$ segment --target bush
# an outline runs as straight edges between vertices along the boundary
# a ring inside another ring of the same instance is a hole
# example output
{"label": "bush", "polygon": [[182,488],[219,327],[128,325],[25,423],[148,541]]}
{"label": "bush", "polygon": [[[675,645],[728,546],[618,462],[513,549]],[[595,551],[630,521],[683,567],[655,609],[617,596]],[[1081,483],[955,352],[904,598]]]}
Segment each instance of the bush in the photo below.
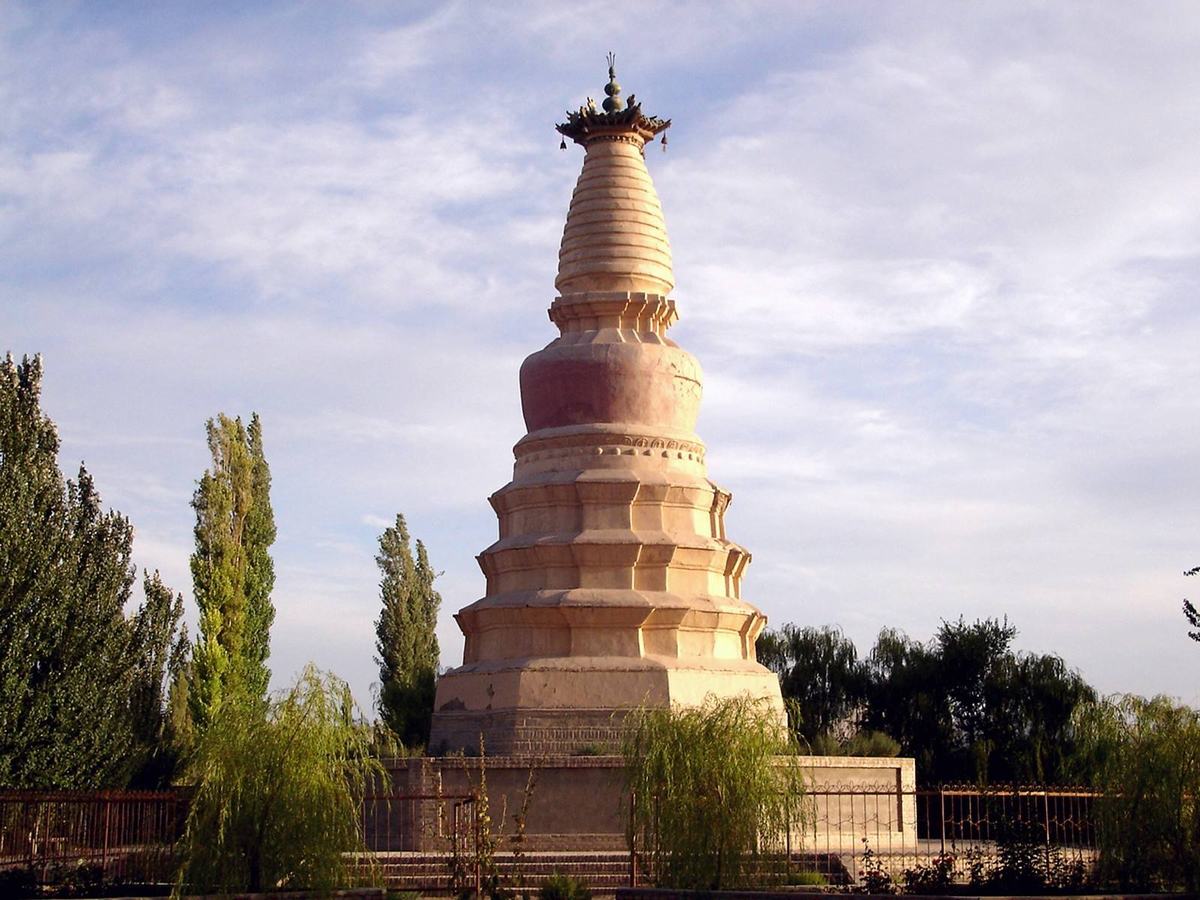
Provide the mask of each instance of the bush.
{"label": "bush", "polygon": [[591,900],[592,894],[585,881],[568,875],[556,873],[545,880],[539,892],[540,900]]}
{"label": "bush", "polygon": [[1099,877],[1124,889],[1140,891],[1181,887],[1188,892],[1200,892],[1200,712],[1161,696],[1148,700],[1131,695],[1093,703],[1079,712],[1075,722],[1080,738],[1079,771],[1090,774],[1093,785],[1104,794],[1099,804]]}
{"label": "bush", "polygon": [[801,871],[789,873],[786,877],[785,881],[788,886],[828,886],[828,880],[822,873],[811,870],[801,870]]}
{"label": "bush", "polygon": [[883,732],[866,730],[857,732],[847,740],[841,740],[830,734],[820,734],[811,744],[811,754],[819,756],[888,757],[895,757],[900,754],[901,748],[898,742]]}
{"label": "bush", "polygon": [[954,884],[955,858],[953,854],[942,852],[926,863],[920,863],[903,871],[901,875],[905,894],[924,895],[937,895],[951,893]]}
{"label": "bush", "polygon": [[0,897],[16,898],[33,897],[39,892],[38,881],[33,870],[23,866],[15,868],[0,870]]}
{"label": "bush", "polygon": [[582,744],[576,748],[573,755],[584,757],[594,757],[607,755],[608,753],[612,752],[606,744],[598,742],[591,742]]}
{"label": "bush", "polygon": [[373,784],[386,778],[383,769],[371,754],[369,730],[355,721],[353,701],[346,683],[309,666],[291,690],[264,709],[261,703],[226,700],[202,735],[190,771],[196,787],[182,843],[183,864],[176,883],[176,893],[226,893],[281,888],[326,891],[353,883],[355,871],[345,853],[364,850],[359,797]]}
{"label": "bush", "polygon": [[623,751],[627,781],[633,798],[628,831],[631,843],[639,840],[658,886],[704,890],[746,885],[760,877],[764,867],[758,864],[764,855],[781,851],[787,829],[802,835],[807,811],[803,776],[798,766],[777,757],[796,754],[794,739],[768,702],[745,696],[720,700],[711,698],[701,708],[639,709],[629,715]]}

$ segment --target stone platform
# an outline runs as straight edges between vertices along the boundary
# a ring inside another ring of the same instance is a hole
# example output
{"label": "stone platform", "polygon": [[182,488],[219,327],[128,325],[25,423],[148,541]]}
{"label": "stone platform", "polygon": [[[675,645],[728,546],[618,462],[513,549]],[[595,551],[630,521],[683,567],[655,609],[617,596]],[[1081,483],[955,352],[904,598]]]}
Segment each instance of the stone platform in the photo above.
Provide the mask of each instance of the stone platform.
{"label": "stone platform", "polygon": [[[534,778],[527,815],[525,848],[530,851],[617,851],[626,849],[625,820],[630,798],[624,784],[623,760],[616,756],[519,756],[400,758],[388,763],[394,795],[460,795],[476,791],[484,776],[494,831],[500,831],[499,847],[504,850],[514,830],[513,814],[520,810],[527,784]],[[852,838],[900,842],[915,839],[915,764],[911,758],[842,757],[795,757],[808,775],[818,822],[838,822],[843,818],[839,806],[853,802],[837,793],[871,792],[878,811],[867,833]],[[397,832],[404,840],[390,849],[401,851],[432,851],[443,849],[448,837],[444,811],[439,815],[435,803],[428,803],[419,817]],[[830,848],[830,834],[818,832],[796,836],[795,846]]]}

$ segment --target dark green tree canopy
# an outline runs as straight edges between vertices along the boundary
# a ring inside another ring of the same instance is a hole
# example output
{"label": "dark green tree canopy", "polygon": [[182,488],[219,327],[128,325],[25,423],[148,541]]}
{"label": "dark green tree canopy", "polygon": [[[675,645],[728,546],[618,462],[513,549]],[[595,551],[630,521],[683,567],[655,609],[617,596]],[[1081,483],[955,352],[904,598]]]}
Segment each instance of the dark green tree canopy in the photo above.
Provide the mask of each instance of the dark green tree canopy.
{"label": "dark green tree canopy", "polygon": [[987,619],[969,623],[961,619],[943,622],[932,640],[923,644],[894,629],[883,629],[867,658],[860,662],[853,644],[837,628],[783,628],[759,638],[760,659],[780,674],[783,696],[801,713],[797,733],[820,753],[832,746],[845,753],[855,741],[879,746],[877,735],[886,735],[898,743],[902,753],[915,758],[923,782],[974,781],[1060,782],[1069,778],[1068,764],[1074,745],[1073,713],[1095,695],[1089,686],[1057,656],[1019,653],[1011,647],[1018,630],[1005,620]]}
{"label": "dark green tree canopy", "polygon": [[124,785],[148,762],[161,713],[162,665],[179,616],[179,606],[157,578],[146,580],[147,602],[130,618],[124,613],[136,575],[131,559],[133,528],[118,512],[105,512],[92,478],[82,464],[74,481],[65,480],[56,463],[59,444],[55,426],[40,410],[41,358],[25,359],[18,365],[10,356],[0,363],[0,784],[27,787],[89,788]]}
{"label": "dark green tree canopy", "polygon": [[840,726],[854,727],[856,717],[862,712],[865,671],[853,643],[835,626],[799,627],[786,623],[780,630],[765,633],[758,643],[759,660],[779,675],[783,694],[795,701],[793,726],[800,738],[811,748],[823,734],[828,735]]}

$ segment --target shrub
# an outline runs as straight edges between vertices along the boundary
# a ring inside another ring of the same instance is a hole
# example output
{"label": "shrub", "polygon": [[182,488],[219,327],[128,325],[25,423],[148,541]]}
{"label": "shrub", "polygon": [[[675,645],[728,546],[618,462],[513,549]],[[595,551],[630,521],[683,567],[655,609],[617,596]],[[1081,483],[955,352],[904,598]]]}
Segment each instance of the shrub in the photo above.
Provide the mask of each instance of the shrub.
{"label": "shrub", "polygon": [[575,756],[587,757],[604,756],[611,752],[610,748],[606,744],[599,742],[590,742],[578,746],[574,751]]}
{"label": "shrub", "polygon": [[889,757],[897,757],[901,750],[899,743],[883,732],[866,730],[857,732],[846,740],[841,740],[830,734],[819,735],[810,744],[811,754],[819,756]]}
{"label": "shrub", "polygon": [[828,886],[828,880],[822,873],[811,870],[803,870],[795,872],[789,873],[786,877],[785,881],[788,886]]}
{"label": "shrub", "polygon": [[541,900],[591,900],[592,894],[584,880],[567,875],[556,873],[546,879],[541,888],[539,894]]}
{"label": "shrub", "polygon": [[292,689],[264,709],[262,703],[226,701],[202,735],[190,770],[196,787],[182,843],[183,864],[177,879],[176,892],[216,893],[284,888],[326,891],[353,883],[355,872],[346,853],[364,849],[359,799],[369,786],[387,776],[370,752],[370,732],[356,721],[349,688],[343,681],[309,666]]}
{"label": "shrub", "polygon": [[942,852],[926,863],[920,863],[903,871],[901,875],[905,894],[924,895],[937,895],[950,893],[954,883],[955,864],[956,860],[953,854]]}
{"label": "shrub", "polygon": [[16,898],[33,897],[39,893],[38,881],[35,872],[30,868],[21,866],[13,868],[0,870],[0,897]]}
{"label": "shrub", "polygon": [[767,702],[746,696],[727,699],[709,699],[702,707],[639,709],[629,715],[623,749],[627,782],[632,795],[628,833],[631,844],[640,841],[654,879],[662,887],[703,890],[745,885],[762,876],[761,856],[780,851],[788,828],[801,835],[807,812],[803,776],[797,765],[777,757],[796,754],[793,737]]}
{"label": "shrub", "polygon": [[864,845],[862,860],[862,868],[859,873],[860,879],[860,892],[868,894],[876,895],[883,894],[893,894],[897,892],[895,883],[890,873],[877,854],[870,845],[868,838],[864,837],[862,841]]}

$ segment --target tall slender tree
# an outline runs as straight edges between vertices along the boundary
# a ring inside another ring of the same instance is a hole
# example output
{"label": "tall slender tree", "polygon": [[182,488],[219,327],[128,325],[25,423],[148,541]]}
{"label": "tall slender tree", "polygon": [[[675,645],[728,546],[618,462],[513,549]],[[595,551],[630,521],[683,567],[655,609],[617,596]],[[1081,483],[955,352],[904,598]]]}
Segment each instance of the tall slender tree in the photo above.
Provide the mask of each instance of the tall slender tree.
{"label": "tall slender tree", "polygon": [[131,561],[133,530],[128,520],[115,511],[104,512],[93,479],[82,465],[74,482],[65,480],[56,463],[59,446],[56,428],[40,409],[42,366],[40,358],[15,363],[10,355],[0,365],[0,784],[11,786],[81,788],[125,785],[147,747],[139,738],[138,717],[148,713],[155,700],[145,695],[155,664],[171,641],[174,621],[172,609],[162,610],[153,596],[131,620],[124,612],[136,574]]}
{"label": "tall slender tree", "polygon": [[191,562],[195,598],[200,612],[200,633],[193,648],[188,697],[194,723],[202,730],[229,697],[263,702],[269,676],[265,663],[269,649],[269,629],[275,613],[269,597],[274,579],[269,550],[276,534],[269,499],[270,476],[262,450],[261,425],[254,415],[249,432],[240,421],[221,414],[205,424],[213,466],[200,479],[191,504],[196,512],[195,547]]}
{"label": "tall slender tree", "polygon": [[259,416],[254,413],[246,433],[251,467],[251,499],[243,541],[246,553],[246,631],[245,658],[247,685],[252,696],[263,696],[267,691],[270,673],[266,664],[270,652],[269,635],[275,616],[275,609],[271,600],[275,579],[274,563],[269,551],[276,538],[276,527],[270,500],[271,474],[264,454],[262,428]]}
{"label": "tall slender tree", "polygon": [[[134,739],[138,749],[138,758],[134,761],[133,782],[140,787],[159,787],[169,783],[178,763],[178,748],[170,737],[168,711],[166,704],[166,685],[172,656],[178,652],[177,634],[183,611],[183,596],[175,593],[162,582],[159,572],[145,573],[143,582],[145,601],[132,620],[134,646],[136,653],[131,698],[131,713]],[[179,637],[186,641],[186,632],[180,632]]]}
{"label": "tall slender tree", "polygon": [[436,575],[430,564],[425,546],[417,540],[415,560],[412,552],[411,539],[404,517],[398,514],[394,525],[386,529],[379,539],[379,553],[376,558],[381,571],[380,589],[382,609],[376,624],[378,663],[380,667],[380,689],[377,702],[381,718],[407,748],[427,742],[432,713],[439,652],[435,629],[441,598],[433,587]]}

